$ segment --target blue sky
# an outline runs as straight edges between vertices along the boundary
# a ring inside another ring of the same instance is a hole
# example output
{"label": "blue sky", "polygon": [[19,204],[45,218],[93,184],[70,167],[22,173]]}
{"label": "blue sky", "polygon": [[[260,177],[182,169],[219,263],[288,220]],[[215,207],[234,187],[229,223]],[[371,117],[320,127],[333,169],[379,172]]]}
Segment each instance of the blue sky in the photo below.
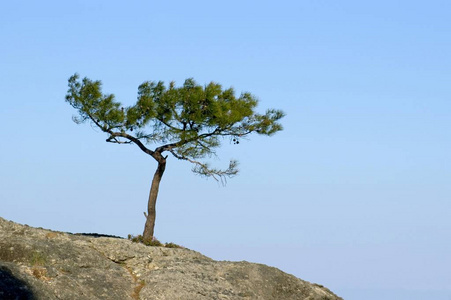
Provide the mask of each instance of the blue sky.
{"label": "blue sky", "polygon": [[0,92],[2,129],[0,135],[0,216],[20,223],[69,232],[99,232],[123,236],[141,233],[150,179],[157,165],[136,147],[106,143],[104,135],[87,125],[76,125],[70,118],[77,112],[64,101],[68,78],[75,72],[103,82],[104,92],[115,94],[118,100],[127,105],[135,101],[138,84],[149,79],[181,82],[191,76],[202,84],[214,81],[240,91],[248,91],[260,98],[260,109],[279,108],[288,114],[283,120],[284,131],[270,138],[257,136],[236,146],[225,142],[214,163],[223,167],[231,157],[239,160],[241,173],[224,187],[190,173],[190,165],[170,159],[163,179],[157,206],[156,237],[165,242],[175,242],[219,260],[246,260],[275,266],[305,280],[323,284],[346,299],[451,299],[451,293],[451,150],[451,26],[449,1],[289,1],[167,1],[24,1],[3,1],[0,5]]}

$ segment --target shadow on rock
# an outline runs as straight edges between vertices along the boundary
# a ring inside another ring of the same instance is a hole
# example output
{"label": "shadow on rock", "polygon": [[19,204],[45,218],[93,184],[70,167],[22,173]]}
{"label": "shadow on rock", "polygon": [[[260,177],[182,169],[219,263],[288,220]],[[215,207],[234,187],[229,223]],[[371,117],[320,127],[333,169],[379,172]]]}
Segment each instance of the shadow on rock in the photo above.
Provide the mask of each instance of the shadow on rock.
{"label": "shadow on rock", "polygon": [[34,300],[36,299],[28,285],[22,280],[15,277],[9,269],[3,266],[0,266],[0,299],[5,300]]}

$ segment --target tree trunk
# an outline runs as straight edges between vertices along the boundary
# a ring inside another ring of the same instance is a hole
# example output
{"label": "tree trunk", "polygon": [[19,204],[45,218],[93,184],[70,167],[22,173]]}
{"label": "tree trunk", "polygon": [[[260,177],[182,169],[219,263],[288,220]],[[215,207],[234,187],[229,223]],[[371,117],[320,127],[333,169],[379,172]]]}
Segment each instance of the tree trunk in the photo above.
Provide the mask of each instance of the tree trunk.
{"label": "tree trunk", "polygon": [[144,243],[152,241],[154,234],[154,230],[156,215],[156,202],[158,194],[160,182],[162,177],[165,170],[166,162],[165,158],[161,157],[158,161],[158,167],[154,175],[152,182],[148,200],[148,212],[143,234],[143,239]]}

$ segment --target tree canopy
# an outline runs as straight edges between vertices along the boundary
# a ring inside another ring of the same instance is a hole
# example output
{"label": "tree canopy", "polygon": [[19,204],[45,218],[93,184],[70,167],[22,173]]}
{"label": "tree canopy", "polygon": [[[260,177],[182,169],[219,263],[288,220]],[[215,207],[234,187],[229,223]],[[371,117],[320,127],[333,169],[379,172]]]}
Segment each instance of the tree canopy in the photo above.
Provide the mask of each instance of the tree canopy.
{"label": "tree canopy", "polygon": [[[195,164],[193,171],[198,174],[217,178],[223,176],[230,176],[236,174],[237,161],[232,161],[227,170],[221,170],[210,168],[208,164],[197,160],[215,154],[215,149],[221,145],[221,141],[226,137],[231,137],[234,143],[239,143],[240,139],[252,133],[271,135],[282,129],[282,125],[276,122],[285,115],[282,111],[273,109],[267,110],[265,114],[260,114],[255,112],[258,102],[255,96],[248,93],[243,93],[237,97],[233,88],[223,89],[220,84],[212,82],[204,86],[197,84],[192,78],[185,80],[183,86],[177,88],[172,81],[167,88],[162,81],[155,82],[151,81],[145,82],[138,87],[138,95],[136,105],[125,107],[116,100],[114,94],[103,94],[101,82],[83,78],[80,82],[79,75],[75,74],[69,80],[69,88],[66,99],[80,114],[72,119],[78,124],[88,121],[109,135],[106,141],[119,144],[136,143],[146,154],[169,152],[178,159],[186,160]],[[153,151],[142,146],[146,144],[154,144],[158,146]]]}

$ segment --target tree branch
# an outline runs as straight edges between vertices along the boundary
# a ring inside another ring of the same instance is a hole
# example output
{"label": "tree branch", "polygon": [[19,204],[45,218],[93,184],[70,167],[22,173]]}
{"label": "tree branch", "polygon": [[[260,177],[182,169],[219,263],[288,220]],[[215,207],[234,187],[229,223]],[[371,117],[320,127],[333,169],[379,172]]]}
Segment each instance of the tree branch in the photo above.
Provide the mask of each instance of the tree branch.
{"label": "tree branch", "polygon": [[125,138],[134,143],[139,147],[142,151],[151,156],[158,161],[161,158],[161,152],[159,152],[160,155],[156,155],[157,151],[153,151],[147,148],[139,139],[124,132],[113,132],[109,131],[108,133],[111,135],[109,139],[115,139],[116,137],[120,137]]}
{"label": "tree branch", "polygon": [[194,172],[200,175],[210,177],[219,182],[220,181],[224,186],[226,183],[226,178],[234,176],[238,173],[238,170],[236,169],[237,163],[236,161],[231,161],[229,166],[226,170],[210,169],[208,165],[200,162],[181,155],[179,155],[172,150],[169,150],[173,156],[180,160],[185,160],[195,165],[193,169]]}
{"label": "tree branch", "polygon": [[106,142],[121,144],[130,144],[133,142],[129,141],[121,141],[116,138],[117,137],[110,136],[110,137],[106,139]]}
{"label": "tree branch", "polygon": [[171,129],[178,131],[184,131],[184,129],[178,128],[174,126],[171,125],[163,120],[164,119],[158,118],[158,121],[162,123],[166,126],[170,128]]}
{"label": "tree branch", "polygon": [[[156,160],[157,160],[158,162],[161,157],[161,155],[156,155],[156,153],[146,147],[145,146],[139,139],[124,132],[113,132],[111,129],[101,125],[91,114],[87,113],[87,114],[93,123],[103,131],[111,135],[110,136],[106,141],[109,142],[121,144],[126,144],[135,143],[142,151],[151,156]],[[127,139],[131,142],[122,142],[116,139],[116,137],[122,137]]]}
{"label": "tree branch", "polygon": [[173,148],[182,146],[191,142],[197,141],[202,139],[203,138],[209,137],[215,135],[221,135],[219,132],[221,131],[219,127],[217,127],[214,131],[207,133],[202,134],[187,140],[177,142],[168,144],[159,147],[154,151],[158,152],[157,151],[161,153],[165,151],[172,151]]}

